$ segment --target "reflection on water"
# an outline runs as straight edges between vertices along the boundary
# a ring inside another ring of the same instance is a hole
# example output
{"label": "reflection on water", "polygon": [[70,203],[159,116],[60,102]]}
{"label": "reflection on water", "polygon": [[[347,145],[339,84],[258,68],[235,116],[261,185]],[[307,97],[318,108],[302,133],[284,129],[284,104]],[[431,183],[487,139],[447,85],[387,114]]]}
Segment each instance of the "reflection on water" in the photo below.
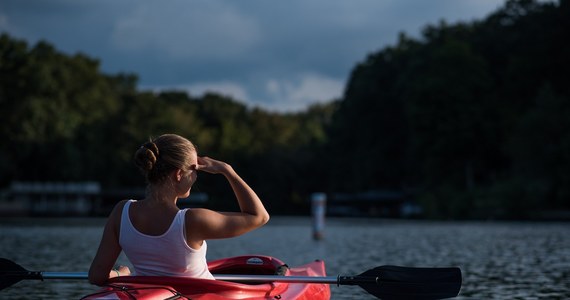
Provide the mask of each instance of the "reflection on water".
{"label": "reflection on water", "polygon": [[[355,275],[373,267],[386,264],[422,267],[460,266],[464,277],[460,299],[557,299],[570,298],[570,223],[504,223],[458,222],[384,221],[380,220],[327,219],[324,241],[313,241],[309,218],[296,218],[274,217],[266,227],[234,239],[209,241],[208,259],[247,254],[261,254],[275,256],[293,266],[321,258],[325,261],[329,275]],[[101,236],[103,220],[68,220],[70,224],[59,224],[53,221],[43,221],[36,225],[26,225],[22,222],[0,222],[0,256],[13,260],[30,270],[83,272],[87,271]],[[41,282],[26,280],[0,292],[0,299],[28,299],[32,298],[51,299],[76,299],[96,289],[84,281],[56,280]],[[375,299],[358,287],[344,286],[331,286],[332,299]],[[125,257],[121,255],[120,263],[129,265]]]}

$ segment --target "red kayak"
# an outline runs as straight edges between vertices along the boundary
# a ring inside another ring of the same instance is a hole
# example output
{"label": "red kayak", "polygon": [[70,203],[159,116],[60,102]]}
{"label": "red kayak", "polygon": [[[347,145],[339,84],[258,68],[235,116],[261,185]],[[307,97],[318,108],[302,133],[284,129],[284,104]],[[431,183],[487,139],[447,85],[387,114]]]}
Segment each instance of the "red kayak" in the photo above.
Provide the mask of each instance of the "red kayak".
{"label": "red kayak", "polygon": [[[318,260],[301,266],[289,268],[286,264],[276,258],[258,255],[260,256],[242,256],[220,259],[208,263],[211,272],[217,280],[200,279],[180,277],[130,276],[123,276],[110,279],[108,284],[99,291],[83,298],[91,300],[98,299],[234,299],[262,300],[261,299],[309,299],[314,300],[330,298],[330,288],[328,283],[313,283],[291,282],[285,282],[288,277],[292,279],[296,276],[326,277],[324,262]],[[267,281],[250,281],[257,277],[269,277],[274,276],[285,280],[271,282]]]}

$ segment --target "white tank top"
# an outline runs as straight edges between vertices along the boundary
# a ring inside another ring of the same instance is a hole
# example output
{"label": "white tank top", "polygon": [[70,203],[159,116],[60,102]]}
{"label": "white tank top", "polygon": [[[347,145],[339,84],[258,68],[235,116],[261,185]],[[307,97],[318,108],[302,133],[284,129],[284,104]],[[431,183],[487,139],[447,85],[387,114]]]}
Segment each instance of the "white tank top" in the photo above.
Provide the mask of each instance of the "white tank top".
{"label": "white tank top", "polygon": [[146,235],[138,231],[133,225],[129,217],[129,205],[137,200],[130,200],[125,203],[122,212],[120,230],[119,243],[127,257],[134,267],[134,275],[145,276],[184,276],[197,278],[214,279],[208,268],[206,259],[207,245],[205,241],[199,250],[195,250],[188,245],[185,238],[184,230],[186,209],[182,210],[178,212],[169,228],[164,234],[157,236]]}

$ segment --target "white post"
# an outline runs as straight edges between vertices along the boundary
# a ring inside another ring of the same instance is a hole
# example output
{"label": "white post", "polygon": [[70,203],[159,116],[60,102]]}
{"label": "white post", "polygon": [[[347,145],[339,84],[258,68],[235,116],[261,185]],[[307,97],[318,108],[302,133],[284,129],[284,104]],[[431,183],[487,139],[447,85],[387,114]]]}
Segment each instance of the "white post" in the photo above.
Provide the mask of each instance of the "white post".
{"label": "white post", "polygon": [[326,204],[326,193],[313,193],[311,196],[312,213],[313,233],[313,239],[318,240],[323,239],[324,235]]}

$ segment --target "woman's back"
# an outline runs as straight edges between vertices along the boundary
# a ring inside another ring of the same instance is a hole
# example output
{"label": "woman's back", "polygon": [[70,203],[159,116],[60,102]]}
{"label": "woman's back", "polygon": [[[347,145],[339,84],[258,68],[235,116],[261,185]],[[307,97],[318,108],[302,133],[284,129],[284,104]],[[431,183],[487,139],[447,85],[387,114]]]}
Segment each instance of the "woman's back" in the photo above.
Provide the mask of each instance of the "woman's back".
{"label": "woman's back", "polygon": [[[131,216],[135,215],[139,218],[144,217],[144,214],[136,214],[130,209],[133,208],[136,212],[137,201],[131,200],[125,203],[121,216],[119,242],[124,252],[133,265],[135,270],[135,275],[148,276],[184,276],[213,279],[208,269],[205,256],[207,249],[205,241],[200,249],[192,249],[186,242],[184,231],[186,210],[178,211],[166,229],[166,230],[141,231],[132,223]],[[149,219],[144,222],[138,222],[142,224],[151,223],[153,219]],[[162,224],[156,228],[165,228]]]}
{"label": "woman's back", "polygon": [[158,236],[164,234],[170,227],[179,210],[175,208],[173,210],[170,206],[156,205],[152,205],[152,203],[140,201],[130,203],[128,215],[131,222],[135,229],[146,235],[153,236]]}

